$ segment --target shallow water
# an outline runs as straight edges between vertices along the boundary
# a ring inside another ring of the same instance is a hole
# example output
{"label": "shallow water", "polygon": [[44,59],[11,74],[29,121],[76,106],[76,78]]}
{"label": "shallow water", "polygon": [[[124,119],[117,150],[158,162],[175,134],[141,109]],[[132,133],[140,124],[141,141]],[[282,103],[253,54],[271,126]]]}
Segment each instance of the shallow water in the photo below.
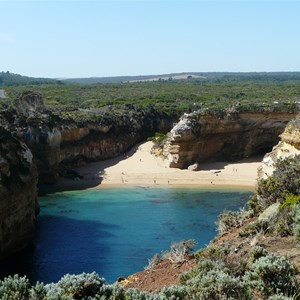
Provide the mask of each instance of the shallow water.
{"label": "shallow water", "polygon": [[154,254],[169,249],[171,243],[187,239],[195,239],[198,243],[198,248],[207,244],[215,235],[215,222],[219,213],[225,209],[236,210],[245,204],[251,192],[226,190],[180,189],[130,188],[123,189],[119,188],[68,192],[51,194],[40,198],[41,213],[38,218],[38,229],[34,245],[16,257],[0,265],[0,277],[13,273],[26,274],[33,282],[38,280],[46,283],[59,280],[66,273],[77,273],[95,271],[112,283],[120,276],[126,276],[143,269]]}

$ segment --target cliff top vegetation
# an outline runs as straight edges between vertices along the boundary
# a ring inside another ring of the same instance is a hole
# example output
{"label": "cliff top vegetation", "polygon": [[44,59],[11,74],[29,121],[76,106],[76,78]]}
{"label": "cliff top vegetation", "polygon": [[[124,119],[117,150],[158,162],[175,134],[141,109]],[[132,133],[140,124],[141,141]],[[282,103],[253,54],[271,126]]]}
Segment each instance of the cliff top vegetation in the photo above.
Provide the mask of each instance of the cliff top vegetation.
{"label": "cliff top vegetation", "polygon": [[1,71],[3,72],[0,72],[0,87],[5,86],[16,86],[23,85],[42,84],[61,84],[62,82],[58,80],[46,78],[35,78],[21,75],[9,72],[10,71],[5,72]]}
{"label": "cliff top vegetation", "polygon": [[[44,84],[24,86],[4,87],[7,97],[6,101],[11,101],[21,93],[28,90],[39,93],[43,96],[45,103],[48,107],[59,108],[73,107],[82,109],[112,107],[134,105],[145,108],[152,107],[169,114],[189,112],[201,109],[214,111],[218,110],[245,111],[281,111],[292,112],[299,111],[300,103],[300,82],[292,81],[279,82],[269,81],[258,81],[206,82],[195,80],[185,81],[143,82],[130,83],[79,85],[78,84],[68,85],[62,85],[58,84],[54,85]],[[4,99],[0,102],[4,103]]]}

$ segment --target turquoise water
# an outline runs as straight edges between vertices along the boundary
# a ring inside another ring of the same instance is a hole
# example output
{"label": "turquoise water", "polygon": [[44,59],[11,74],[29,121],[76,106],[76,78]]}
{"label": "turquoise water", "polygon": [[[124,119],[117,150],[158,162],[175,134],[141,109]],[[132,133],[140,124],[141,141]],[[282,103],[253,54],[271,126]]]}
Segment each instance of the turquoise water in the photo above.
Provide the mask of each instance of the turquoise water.
{"label": "turquoise water", "polygon": [[38,218],[38,226],[37,235],[33,246],[22,253],[17,257],[1,266],[2,275],[15,272],[29,276],[32,281],[40,280],[46,283],[59,280],[65,273],[78,273],[95,271],[112,283],[120,276],[126,276],[143,269],[154,254],[169,249],[171,243],[186,239],[195,239],[198,243],[198,248],[207,244],[215,235],[215,222],[219,213],[225,209],[235,210],[244,205],[251,193],[243,191],[217,190],[133,188],[124,189],[107,189],[67,192],[48,195],[40,198],[41,213]]}

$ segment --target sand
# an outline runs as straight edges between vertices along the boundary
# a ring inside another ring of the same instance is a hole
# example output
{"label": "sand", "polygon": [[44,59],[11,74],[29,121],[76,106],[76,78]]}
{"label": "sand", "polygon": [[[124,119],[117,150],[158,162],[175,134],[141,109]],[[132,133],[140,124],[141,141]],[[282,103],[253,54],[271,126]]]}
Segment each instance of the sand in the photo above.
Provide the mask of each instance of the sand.
{"label": "sand", "polygon": [[200,164],[200,171],[182,170],[168,167],[168,162],[159,157],[154,157],[150,152],[153,142],[146,142],[136,146],[129,152],[116,158],[94,163],[90,163],[81,167],[75,168],[84,178],[80,180],[74,180],[61,178],[55,188],[62,190],[88,188],[102,188],[114,186],[141,186],[145,187],[156,186],[182,186],[186,187],[231,188],[254,189],[256,185],[257,169],[261,164],[262,157],[249,158],[241,161],[232,163],[224,162],[209,162]]}

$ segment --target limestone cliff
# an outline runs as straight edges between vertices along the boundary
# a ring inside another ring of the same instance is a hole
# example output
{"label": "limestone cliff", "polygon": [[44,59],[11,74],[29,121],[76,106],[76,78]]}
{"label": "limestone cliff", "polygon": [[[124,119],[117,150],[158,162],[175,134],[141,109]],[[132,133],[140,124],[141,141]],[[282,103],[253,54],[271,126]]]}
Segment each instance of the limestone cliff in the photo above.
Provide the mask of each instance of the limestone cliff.
{"label": "limestone cliff", "polygon": [[97,161],[115,157],[127,151],[136,144],[159,131],[167,132],[171,129],[174,122],[178,120],[178,115],[169,115],[151,108],[143,108],[130,105],[88,109],[66,108],[46,108],[40,95],[32,92],[25,92],[16,99],[9,111],[0,114],[0,124],[5,123],[8,128],[12,132],[29,147],[33,155],[33,161],[37,167],[40,183],[53,183],[58,179],[59,170],[67,166],[73,166],[83,164],[90,161]]}
{"label": "limestone cliff", "polygon": [[190,165],[199,162],[211,159],[219,159],[232,160],[253,155],[260,153],[264,153],[271,149],[279,140],[279,136],[283,131],[286,125],[295,115],[287,113],[268,112],[238,113],[223,115],[210,114],[205,112],[197,111],[190,114],[185,114],[178,123],[173,128],[163,150],[163,154],[167,157],[170,163],[170,167],[181,168],[186,168]]}
{"label": "limestone cliff", "polygon": [[50,112],[51,119],[55,119],[55,123],[49,121],[46,123],[41,121],[37,122],[29,122],[27,127],[19,133],[32,151],[38,170],[40,182],[48,183],[55,182],[58,176],[59,169],[68,166],[82,165],[86,162],[102,160],[115,157],[130,150],[134,145],[152,135],[157,131],[163,131],[170,130],[175,118],[169,118],[156,112],[147,112],[146,116],[143,112],[134,111],[129,113],[124,112],[120,115],[106,114],[101,111],[96,112],[90,111],[84,111],[85,119],[81,120],[76,119],[76,115],[82,111],[76,111],[69,115],[67,119],[54,115]]}
{"label": "limestone cliff", "polygon": [[258,178],[266,178],[271,175],[272,175],[275,168],[275,164],[278,159],[282,159],[288,157],[293,157],[296,155],[300,154],[300,115],[289,122],[284,131],[281,135],[281,141],[274,147],[270,153],[268,153],[264,156],[262,165],[258,173]]}
{"label": "limestone cliff", "polygon": [[26,145],[22,143],[12,136],[12,134],[3,127],[0,126],[0,214],[0,259],[26,246],[33,238],[35,230],[35,220],[37,212],[37,174],[34,166],[32,162],[32,156],[31,152]]}

